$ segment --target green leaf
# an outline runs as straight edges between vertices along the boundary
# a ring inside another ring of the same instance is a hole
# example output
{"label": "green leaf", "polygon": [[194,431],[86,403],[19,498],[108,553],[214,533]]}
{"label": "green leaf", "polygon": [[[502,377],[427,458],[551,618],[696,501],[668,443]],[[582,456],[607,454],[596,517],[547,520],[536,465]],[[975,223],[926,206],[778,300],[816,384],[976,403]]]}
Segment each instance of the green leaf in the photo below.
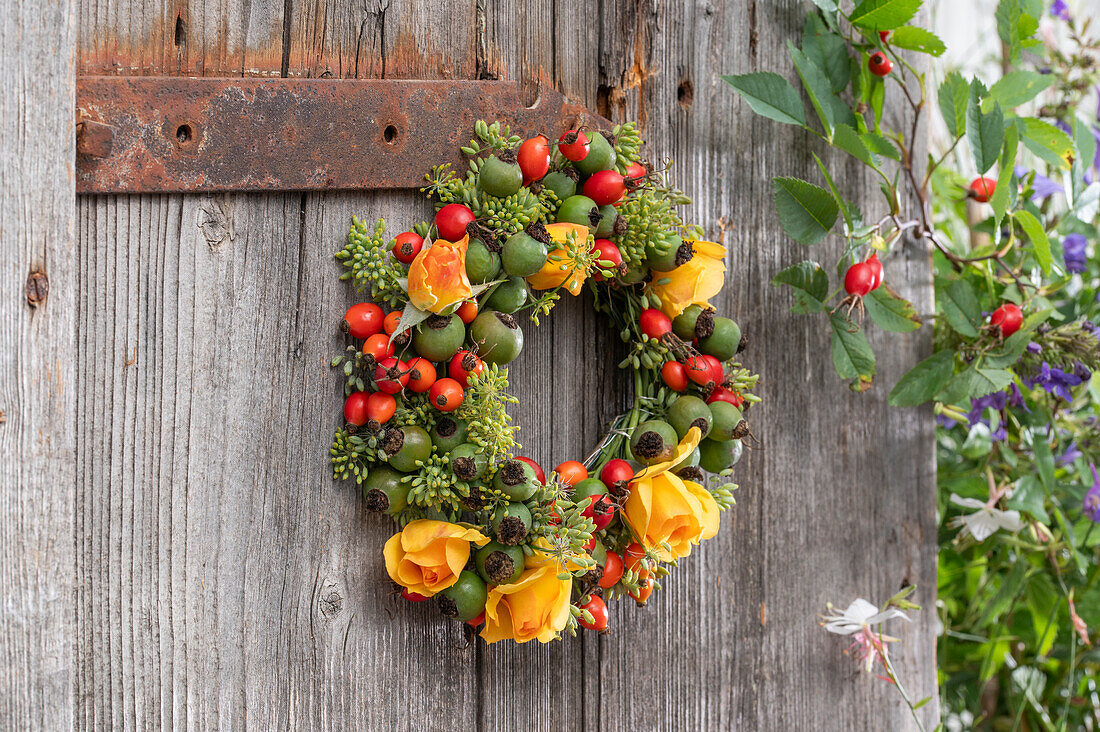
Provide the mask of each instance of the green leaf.
{"label": "green leaf", "polygon": [[844,379],[870,378],[875,372],[875,356],[862,330],[846,316],[838,312],[830,314],[829,318],[833,329],[832,348],[834,367],[838,375]]}
{"label": "green leaf", "polygon": [[772,180],[776,205],[783,228],[795,240],[805,245],[815,244],[822,240],[835,223],[838,213],[838,206],[829,192],[808,182],[793,177],[777,177]]}
{"label": "green leaf", "polygon": [[942,40],[933,33],[923,28],[912,26],[904,26],[895,29],[889,39],[890,44],[896,47],[908,50],[926,53],[937,57],[945,53],[946,47]]}
{"label": "green leaf", "polygon": [[945,348],[920,362],[900,379],[891,391],[888,400],[890,405],[900,407],[917,406],[932,399],[948,382],[953,375],[955,355],[953,349]]}
{"label": "green leaf", "polygon": [[1043,484],[1048,490],[1053,489],[1055,468],[1052,450],[1045,434],[1041,433],[1032,436],[1032,450],[1039,477]]}
{"label": "green leaf", "polygon": [[995,13],[997,24],[998,33],[1002,41],[1008,46],[1010,53],[1010,60],[1014,60],[1022,50],[1036,46],[1038,42],[1031,38],[1038,29],[1037,14],[1041,12],[1041,8],[1029,7],[1029,0],[1001,0]]}
{"label": "green leaf", "polygon": [[982,104],[984,110],[991,110],[994,104],[999,104],[1004,110],[1010,110],[1034,99],[1037,95],[1050,86],[1054,79],[1052,74],[1040,74],[1036,72],[1023,70],[1018,70],[1009,72],[994,84],[990,89]]}
{"label": "green leaf", "polygon": [[833,197],[836,202],[849,230],[853,228],[854,222],[860,217],[860,213],[858,209],[853,210],[855,207],[844,199],[830,174],[816,153],[812,153],[815,161],[825,180]]}
{"label": "green leaf", "polygon": [[1050,243],[1041,223],[1033,214],[1026,210],[1021,210],[1014,213],[1013,217],[1021,226],[1031,243],[1037,260],[1044,274],[1049,274],[1053,262]]}
{"label": "green leaf", "polygon": [[989,170],[997,160],[1004,140],[1004,117],[1000,108],[996,103],[988,113],[982,111],[978,88],[972,85],[967,108],[966,129],[969,143],[978,173],[983,174]]}
{"label": "green leaf", "polygon": [[746,101],[755,113],[770,119],[787,124],[806,126],[806,121],[803,104],[795,88],[784,77],[772,72],[755,72],[740,75],[724,76],[720,77],[733,87]]}
{"label": "green leaf", "polygon": [[1018,133],[1015,126],[1011,126],[1006,130],[1005,138],[999,161],[999,172],[996,188],[990,202],[994,215],[996,230],[1000,230],[1000,224],[1008,208],[1013,188],[1011,184],[1014,173],[1014,166],[1018,150]]}
{"label": "green leaf", "polygon": [[921,0],[863,0],[855,8],[849,17],[850,23],[855,26],[877,31],[894,29],[907,23],[914,17],[921,6]]}
{"label": "green leaf", "polygon": [[1044,507],[1045,492],[1039,479],[1033,475],[1026,475],[1017,480],[1011,498],[1007,501],[1008,508],[1025,512],[1034,518],[1048,524],[1050,518]]}
{"label": "green leaf", "polygon": [[871,153],[889,158],[897,161],[901,161],[901,155],[894,143],[879,134],[869,132],[860,135],[860,137]]}
{"label": "green leaf", "polygon": [[1075,146],[1073,141],[1065,132],[1051,124],[1035,118],[1021,118],[1024,129],[1021,132],[1022,143],[1033,153],[1053,166],[1068,170],[1074,158]]}
{"label": "green leaf", "polygon": [[945,403],[956,404],[964,402],[968,398],[973,399],[987,395],[1005,388],[1013,379],[1012,372],[1001,369],[982,368],[975,363],[965,370],[954,376],[951,380],[941,391],[936,394],[936,399]]}
{"label": "green leaf", "polygon": [[832,144],[848,153],[870,167],[876,167],[872,158],[871,153],[857,132],[846,125],[837,125],[833,133]]}
{"label": "green leaf", "polygon": [[1092,167],[1096,150],[1097,142],[1093,136],[1088,123],[1079,117],[1075,117],[1073,121],[1073,128],[1075,145],[1078,153],[1072,168],[1073,194],[1072,200],[1075,204],[1081,194],[1085,190],[1084,173]]}
{"label": "green leaf", "polygon": [[974,627],[979,628],[984,628],[995,622],[1006,612],[1023,590],[1029,564],[1025,561],[1017,561],[1002,582],[1000,587],[992,597],[986,601],[984,610]]}
{"label": "green leaf", "polygon": [[867,313],[876,324],[884,330],[892,332],[903,333],[910,332],[920,327],[921,321],[911,303],[896,293],[885,284],[869,293],[863,300]]}
{"label": "green leaf", "polygon": [[957,279],[937,292],[937,299],[948,323],[959,334],[969,338],[976,338],[979,334],[978,328],[982,320],[980,303],[973,287],[967,280]]}
{"label": "green leaf", "polygon": [[829,80],[831,90],[835,95],[847,89],[850,78],[850,58],[845,41],[838,35],[827,30],[817,14],[810,13],[807,17],[803,31],[802,50],[811,61],[824,72]]}
{"label": "green leaf", "polygon": [[796,302],[791,308],[792,312],[804,313],[821,312],[824,308],[824,302],[828,294],[829,277],[822,267],[813,261],[802,261],[783,270],[776,275],[772,281],[774,285],[785,284],[793,289]]}
{"label": "green leaf", "polygon": [[967,106],[970,93],[970,86],[958,71],[953,71],[945,77],[938,90],[938,102],[942,116],[950,134],[954,137],[960,136],[965,132]]}
{"label": "green leaf", "polygon": [[398,335],[406,332],[428,318],[432,313],[425,311],[419,309],[410,302],[407,302],[397,325],[390,337],[390,343]]}
{"label": "green leaf", "polygon": [[824,72],[788,39],[787,44],[789,54],[827,137],[832,137],[835,121],[830,100],[833,96],[830,83]]}
{"label": "green leaf", "polygon": [[838,6],[834,0],[813,0],[814,4],[823,11],[829,13],[834,13],[838,10]]}

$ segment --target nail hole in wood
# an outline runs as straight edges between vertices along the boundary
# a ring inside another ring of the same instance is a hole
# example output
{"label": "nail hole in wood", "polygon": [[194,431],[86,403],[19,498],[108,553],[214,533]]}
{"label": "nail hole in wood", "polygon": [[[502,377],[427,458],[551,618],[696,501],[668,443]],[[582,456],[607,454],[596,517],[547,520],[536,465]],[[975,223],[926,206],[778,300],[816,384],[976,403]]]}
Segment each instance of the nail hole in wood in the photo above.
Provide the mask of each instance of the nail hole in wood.
{"label": "nail hole in wood", "polygon": [[392,124],[385,127],[383,134],[384,140],[388,143],[393,143],[396,139],[398,135],[398,129]]}
{"label": "nail hole in wood", "polygon": [[187,124],[182,124],[177,127],[176,134],[176,138],[179,145],[185,145],[191,141],[193,133],[191,126]]}
{"label": "nail hole in wood", "polygon": [[691,107],[693,100],[693,82],[689,79],[685,79],[680,82],[677,91],[677,100],[681,107],[685,109]]}

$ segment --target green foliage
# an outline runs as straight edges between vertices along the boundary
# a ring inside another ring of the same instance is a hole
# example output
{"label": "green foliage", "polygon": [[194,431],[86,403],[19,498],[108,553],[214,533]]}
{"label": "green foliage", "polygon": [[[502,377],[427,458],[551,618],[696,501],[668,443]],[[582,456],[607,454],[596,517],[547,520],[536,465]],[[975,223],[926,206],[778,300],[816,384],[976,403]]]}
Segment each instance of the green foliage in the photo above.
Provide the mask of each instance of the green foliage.
{"label": "green foliage", "polygon": [[[801,49],[789,44],[792,70],[821,127],[809,123],[797,89],[775,72],[725,78],[757,114],[802,128],[820,144],[842,150],[878,176],[882,193],[868,222],[841,194],[837,175],[814,153],[825,187],[787,176],[775,179],[776,206],[783,229],[799,243],[814,247],[834,231],[839,213],[845,245],[834,270],[809,260],[793,263],[772,279],[793,294],[792,311],[828,320],[834,369],[857,390],[869,389],[876,366],[862,315],[882,331],[904,333],[934,327],[934,352],[893,384],[888,403],[905,408],[933,402],[938,421],[939,545],[940,696],[949,728],[965,728],[964,712],[982,729],[1083,729],[1099,718],[1100,658],[1091,646],[1100,625],[1100,518],[1084,511],[1086,491],[1100,497],[1100,480],[1092,468],[1100,459],[1100,365],[1100,264],[1087,254],[1100,245],[1100,163],[1095,156],[1100,127],[1093,90],[1100,82],[1100,45],[1084,22],[1054,17],[1046,45],[1034,39],[1046,3],[1035,0],[999,0],[995,21],[1005,52],[991,86],[953,71],[940,74],[935,108],[927,104],[930,81],[913,62],[913,54],[942,55],[945,46],[931,32],[910,24],[920,0],[858,0],[851,12],[832,0],[819,0],[805,23]],[[931,313],[920,312],[900,294],[906,291],[895,256],[902,242],[933,251],[935,305]],[[842,281],[847,268],[875,253],[884,263],[886,284],[862,296],[845,294]],[[947,138],[933,142],[931,156],[920,160],[913,135],[926,113],[938,114]],[[1009,336],[991,321],[991,314],[1006,302],[1022,308],[1020,330]],[[879,50],[892,59],[895,69],[883,80],[868,73],[866,59]],[[987,204],[967,190],[976,173],[996,180]],[[893,127],[881,114],[891,94],[902,119]],[[850,99],[855,119],[841,120]],[[995,523],[988,533],[981,529],[981,516]]]}
{"label": "green foliage", "polygon": [[354,216],[346,246],[334,256],[349,270],[341,275],[341,279],[350,280],[358,291],[368,293],[375,302],[385,303],[394,308],[401,308],[408,299],[402,281],[405,272],[396,261],[388,256],[393,244],[384,241],[385,223],[380,218],[372,231],[368,230],[365,223]]}
{"label": "green foliage", "polygon": [[515,441],[515,434],[518,429],[507,412],[506,405],[519,403],[517,399],[507,392],[508,382],[508,369],[490,363],[482,372],[469,377],[463,402],[455,413],[455,417],[466,421],[469,426],[469,441],[477,445],[486,456],[490,466],[494,466],[507,456],[513,453],[519,446]]}

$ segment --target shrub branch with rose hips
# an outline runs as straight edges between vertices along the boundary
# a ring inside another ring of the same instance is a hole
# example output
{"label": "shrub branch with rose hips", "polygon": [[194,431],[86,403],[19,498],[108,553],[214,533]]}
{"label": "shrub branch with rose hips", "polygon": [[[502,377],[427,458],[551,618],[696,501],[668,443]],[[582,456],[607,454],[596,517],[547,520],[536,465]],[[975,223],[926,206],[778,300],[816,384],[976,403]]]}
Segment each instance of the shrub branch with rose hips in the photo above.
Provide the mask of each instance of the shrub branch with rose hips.
{"label": "shrub branch with rose hips", "polygon": [[[825,316],[832,332],[834,367],[857,391],[871,388],[876,360],[863,331],[864,315],[882,330],[905,333],[922,325],[912,306],[889,288],[891,255],[904,246],[929,246],[935,272],[934,353],[894,384],[888,400],[898,407],[933,402],[937,416],[940,543],[941,699],[951,721],[1008,729],[1077,729],[1100,720],[1099,659],[1092,647],[1100,616],[1100,483],[1094,466],[1100,458],[1098,385],[1091,375],[1100,365],[1098,267],[1088,250],[1096,245],[1100,194],[1100,140],[1095,91],[1100,81],[1100,43],[1064,0],[1046,6],[1036,0],[1000,0],[994,20],[1004,54],[986,64],[981,78],[941,72],[937,84],[914,67],[915,54],[941,55],[945,45],[930,31],[910,24],[921,4],[914,0],[864,0],[853,5],[816,0],[817,9],[806,20],[800,46],[789,43],[790,57],[817,124],[810,121],[798,90],[776,73],[755,73],[725,78],[756,112],[779,122],[796,125],[863,163],[878,177],[883,197],[868,217],[841,195],[837,179],[816,155],[822,185],[787,177],[773,180],[779,220],[789,235],[810,247],[838,228],[845,242],[833,289],[827,269],[811,261],[797,263],[774,277],[794,293],[794,311]],[[939,135],[925,159],[917,133],[925,116]],[[901,111],[899,125],[888,125],[882,110],[892,95]]]}
{"label": "shrub branch with rose hips", "polygon": [[[354,218],[346,247],[336,255],[348,271],[341,275],[372,300],[349,307],[340,327],[354,342],[331,363],[343,374],[345,406],[331,451],[334,479],[356,480],[369,510],[390,515],[401,530],[385,545],[386,570],[412,602],[435,597],[443,613],[481,628],[484,639],[549,640],[582,627],[604,632],[609,624],[608,600],[629,597],[644,605],[669,567],[718,530],[719,512],[733,506],[735,486],[726,480],[751,434],[744,414],[755,402],[756,377],[736,357],[747,344],[736,321],[720,316],[708,303],[724,286],[726,248],[701,239],[702,228],[686,225],[675,210],[690,200],[669,182],[669,164],[655,171],[640,158],[642,141],[633,123],[617,126],[609,134],[587,127],[521,139],[500,123],[477,122],[474,140],[461,149],[471,160],[462,178],[445,165],[432,169],[423,190],[435,203],[435,216],[386,242],[382,220],[372,229]],[[585,288],[629,348],[620,366],[632,374],[633,402],[584,461],[566,460],[547,476],[537,462],[521,454],[508,408],[519,400],[508,392],[508,365],[523,352],[523,319],[537,326],[564,294],[578,295]]]}

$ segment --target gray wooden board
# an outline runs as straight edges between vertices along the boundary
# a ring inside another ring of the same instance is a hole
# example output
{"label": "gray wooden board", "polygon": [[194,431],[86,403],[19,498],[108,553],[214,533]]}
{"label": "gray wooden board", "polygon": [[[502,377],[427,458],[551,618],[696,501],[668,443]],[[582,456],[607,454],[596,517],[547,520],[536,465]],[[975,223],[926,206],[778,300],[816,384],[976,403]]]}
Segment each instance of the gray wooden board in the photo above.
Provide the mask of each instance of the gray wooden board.
{"label": "gray wooden board", "polygon": [[[891,629],[903,638],[895,658],[916,699],[934,693],[934,450],[931,412],[887,408],[884,397],[895,378],[929,351],[929,332],[878,338],[880,382],[869,395],[853,395],[832,375],[823,323],[787,313],[789,295],[767,284],[774,273],[807,253],[782,234],[772,209],[769,177],[789,173],[813,178],[810,138],[754,117],[717,74],[789,68],[783,40],[798,36],[804,7],[798,3],[522,2],[413,3],[84,0],[78,3],[80,68],[85,72],[471,78],[497,75],[550,84],[617,119],[641,119],[652,158],[674,157],[680,183],[696,200],[689,213],[715,236],[724,216],[732,271],[718,306],[739,320],[752,341],[745,362],[762,373],[764,405],[750,415],[763,444],[738,466],[739,505],[724,516],[722,532],[686,560],[644,610],[621,603],[612,610],[616,632],[544,646],[467,646],[459,627],[392,596],[380,556],[391,526],[365,514],[355,489],[330,481],[326,450],[341,407],[339,385],[326,363],[343,344],[334,324],[354,298],[330,254],[341,245],[351,216],[385,217],[401,228],[430,214],[424,201],[412,194],[360,194],[88,197],[79,200],[75,268],[76,418],[76,725],[301,728],[905,729],[908,714],[883,682],[860,676],[838,640],[816,626],[825,602],[886,598],[905,581],[918,582],[926,611]],[[626,397],[615,363],[623,347],[583,298],[562,304],[530,338],[513,371],[524,450],[547,465],[585,454]],[[905,248],[886,262],[887,277],[927,313],[932,305],[928,254]],[[847,189],[872,186],[856,169],[837,159]]]}
{"label": "gray wooden board", "polygon": [[[66,728],[72,725],[73,618],[74,412],[76,397],[74,334],[74,293],[77,282],[73,161],[75,140],[73,115],[75,35],[72,4],[67,0],[0,0],[0,118],[5,121],[0,141],[0,333],[0,604],[0,729]],[[49,292],[36,308],[29,305],[24,288],[31,272],[40,272]]]}

